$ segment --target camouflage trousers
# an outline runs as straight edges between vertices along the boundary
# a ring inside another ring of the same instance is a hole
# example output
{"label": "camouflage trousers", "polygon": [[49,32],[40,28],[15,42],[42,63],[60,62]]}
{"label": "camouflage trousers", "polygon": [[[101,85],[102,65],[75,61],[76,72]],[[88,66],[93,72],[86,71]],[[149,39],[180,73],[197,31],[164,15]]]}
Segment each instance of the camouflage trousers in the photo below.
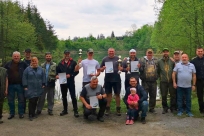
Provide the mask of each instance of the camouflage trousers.
{"label": "camouflage trousers", "polygon": [[142,85],[145,90],[149,96],[149,109],[154,109],[156,105],[156,101],[157,89],[157,82],[155,81],[142,81]]}

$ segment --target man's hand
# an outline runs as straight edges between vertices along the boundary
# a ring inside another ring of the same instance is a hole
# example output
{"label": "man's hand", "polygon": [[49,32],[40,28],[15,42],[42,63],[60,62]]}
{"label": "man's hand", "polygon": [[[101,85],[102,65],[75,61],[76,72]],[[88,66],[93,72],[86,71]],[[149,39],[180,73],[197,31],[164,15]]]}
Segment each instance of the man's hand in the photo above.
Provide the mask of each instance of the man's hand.
{"label": "man's hand", "polygon": [[102,95],[100,94],[101,95],[97,95],[97,99],[101,100],[102,99]]}
{"label": "man's hand", "polygon": [[130,71],[130,67],[128,67],[127,66],[126,71]]}
{"label": "man's hand", "polygon": [[68,74],[67,73],[66,78],[70,78],[70,74]]}
{"label": "man's hand", "polygon": [[92,109],[92,107],[88,104],[84,106],[88,109]]}
{"label": "man's hand", "polygon": [[101,72],[103,72],[105,70],[106,66],[104,66],[100,68]]}
{"label": "man's hand", "polygon": [[173,83],[173,87],[176,89],[177,88],[177,84],[175,83]]}
{"label": "man's hand", "polygon": [[8,94],[8,90],[4,90],[6,91],[4,92],[6,97]]}
{"label": "man's hand", "polygon": [[58,76],[57,74],[56,79],[59,79],[59,75]]}
{"label": "man's hand", "polygon": [[196,91],[196,87],[194,86],[192,86],[192,91]]}
{"label": "man's hand", "polygon": [[45,88],[45,86],[42,86],[42,88]]}
{"label": "man's hand", "polygon": [[141,66],[141,64],[139,62],[137,66],[139,69]]}
{"label": "man's hand", "polygon": [[123,69],[123,67],[119,66],[118,65],[118,70],[122,71]]}
{"label": "man's hand", "polygon": [[82,58],[79,58],[77,63],[80,64],[82,60]]}
{"label": "man's hand", "polygon": [[28,88],[24,88],[24,90],[28,90]]}
{"label": "man's hand", "polygon": [[138,102],[134,102],[134,107],[138,107]]}

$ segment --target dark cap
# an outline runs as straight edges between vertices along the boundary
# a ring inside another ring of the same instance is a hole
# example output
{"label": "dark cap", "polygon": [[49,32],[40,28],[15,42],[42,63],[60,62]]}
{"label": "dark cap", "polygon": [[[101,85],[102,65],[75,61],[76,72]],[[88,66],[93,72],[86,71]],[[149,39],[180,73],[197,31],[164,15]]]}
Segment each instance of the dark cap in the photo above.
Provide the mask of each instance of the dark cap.
{"label": "dark cap", "polygon": [[180,54],[180,52],[178,51],[174,51],[174,54]]}
{"label": "dark cap", "polygon": [[149,52],[153,53],[153,50],[151,49],[147,49],[146,53],[147,52]]}
{"label": "dark cap", "polygon": [[69,53],[71,52],[67,50],[66,51],[65,49],[64,54]]}
{"label": "dark cap", "polygon": [[87,53],[93,53],[94,52],[92,48],[89,48],[87,51]]}
{"label": "dark cap", "polygon": [[31,49],[27,48],[29,49],[25,49],[26,54],[27,53],[31,53]]}
{"label": "dark cap", "polygon": [[167,48],[163,48],[163,52],[166,51],[170,52],[169,51],[169,49]]}

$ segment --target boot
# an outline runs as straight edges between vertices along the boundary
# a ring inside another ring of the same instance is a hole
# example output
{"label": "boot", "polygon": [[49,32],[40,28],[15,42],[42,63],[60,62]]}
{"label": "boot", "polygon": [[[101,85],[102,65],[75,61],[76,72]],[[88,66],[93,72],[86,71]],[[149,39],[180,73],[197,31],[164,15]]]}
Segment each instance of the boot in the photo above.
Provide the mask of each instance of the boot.
{"label": "boot", "polygon": [[117,116],[121,116],[121,112],[120,111],[121,107],[116,107],[116,112]]}
{"label": "boot", "polygon": [[107,117],[110,113],[110,107],[106,107],[106,111],[105,114]]}
{"label": "boot", "polygon": [[76,109],[74,112],[74,115],[76,118],[79,117],[78,111]]}

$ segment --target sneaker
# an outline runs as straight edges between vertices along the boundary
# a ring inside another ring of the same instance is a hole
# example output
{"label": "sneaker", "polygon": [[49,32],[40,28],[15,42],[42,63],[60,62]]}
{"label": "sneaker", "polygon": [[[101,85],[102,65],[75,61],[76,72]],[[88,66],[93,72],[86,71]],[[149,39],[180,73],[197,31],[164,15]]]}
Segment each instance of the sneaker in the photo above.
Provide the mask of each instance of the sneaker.
{"label": "sneaker", "polygon": [[4,123],[3,122],[1,118],[0,119],[0,124]]}
{"label": "sneaker", "polygon": [[36,113],[36,115],[40,115],[41,113],[41,111],[37,110]]}
{"label": "sneaker", "polygon": [[146,124],[146,122],[145,117],[142,117],[141,120],[142,124]]}
{"label": "sneaker", "polygon": [[97,120],[101,122],[104,122],[104,118],[102,117],[98,117]]}
{"label": "sneaker", "polygon": [[79,117],[78,111],[74,111],[74,115],[76,118]]}
{"label": "sneaker", "polygon": [[130,120],[126,120],[126,125],[129,125]]}
{"label": "sneaker", "polygon": [[130,120],[129,124],[132,125],[134,124],[134,120]]}
{"label": "sneaker", "polygon": [[162,114],[168,113],[168,108],[163,108]]}
{"label": "sneaker", "polygon": [[52,111],[48,111],[48,115],[53,116],[53,112]]}
{"label": "sneaker", "polygon": [[121,116],[121,112],[120,111],[121,107],[116,107],[116,112],[117,116]]}
{"label": "sneaker", "polygon": [[105,115],[108,116],[109,116],[110,112],[110,107],[106,107],[106,110]]}
{"label": "sneaker", "polygon": [[186,114],[188,115],[187,116],[191,117],[195,116],[190,112]]}
{"label": "sneaker", "polygon": [[182,116],[183,113],[182,112],[178,112],[177,116]]}
{"label": "sneaker", "polygon": [[149,112],[152,113],[156,113],[156,111],[154,109],[150,109]]}
{"label": "sneaker", "polygon": [[10,119],[14,118],[14,115],[9,115],[8,119],[10,120]]}
{"label": "sneaker", "polygon": [[29,116],[29,120],[32,121],[33,121],[33,117],[31,116]]}
{"label": "sneaker", "polygon": [[64,110],[60,113],[60,116],[64,116],[64,115],[68,114],[68,112]]}
{"label": "sneaker", "polygon": [[20,120],[21,119],[25,118],[24,117],[23,113],[22,115],[19,115]]}

